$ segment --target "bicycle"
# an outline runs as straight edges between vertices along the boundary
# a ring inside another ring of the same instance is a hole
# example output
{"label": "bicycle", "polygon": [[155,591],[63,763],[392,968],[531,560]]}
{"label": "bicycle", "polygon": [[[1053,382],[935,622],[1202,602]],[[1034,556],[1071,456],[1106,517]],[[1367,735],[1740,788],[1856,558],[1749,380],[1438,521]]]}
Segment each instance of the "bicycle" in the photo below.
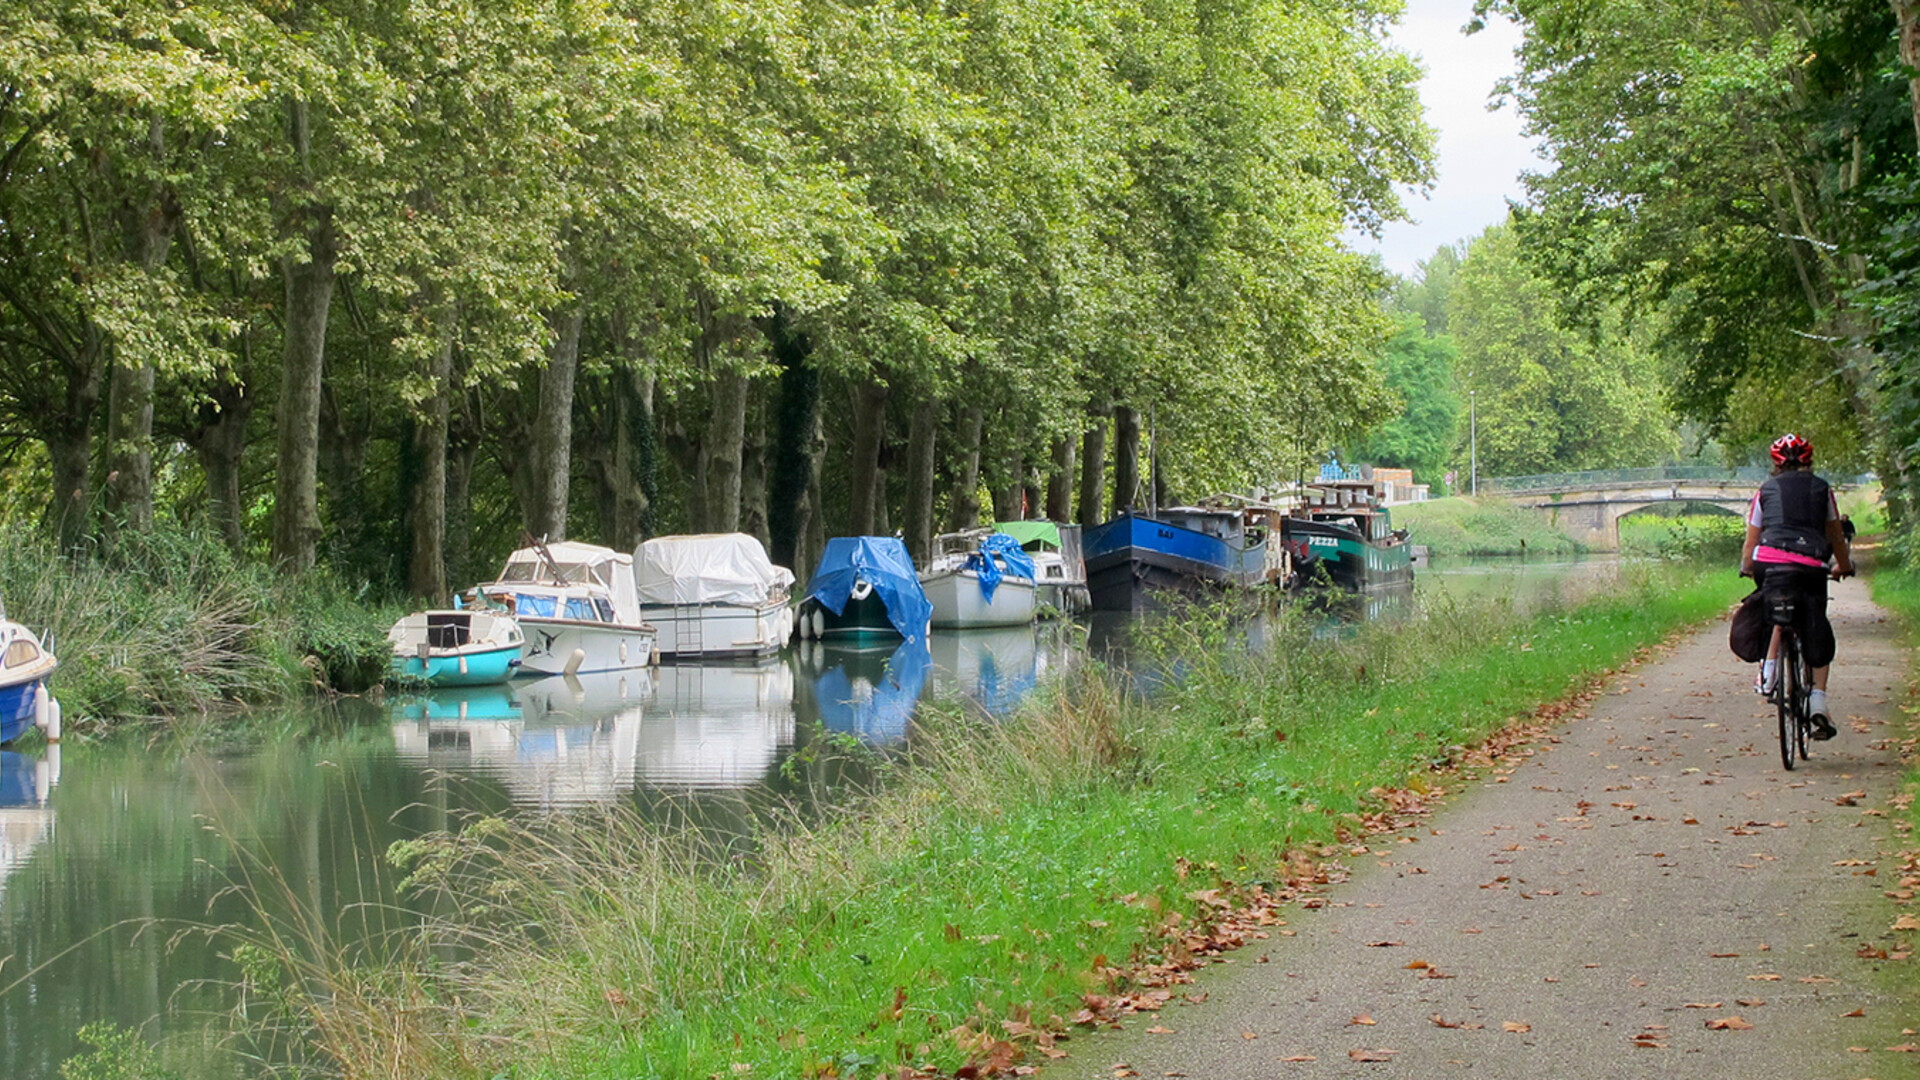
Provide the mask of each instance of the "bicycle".
{"label": "bicycle", "polygon": [[1808,760],[1807,745],[1812,724],[1809,706],[1812,687],[1811,669],[1806,660],[1799,632],[1799,604],[1802,598],[1798,594],[1787,593],[1768,596],[1768,619],[1779,635],[1779,650],[1773,683],[1768,689],[1767,700],[1776,706],[1780,747],[1783,766],[1788,771],[1794,770],[1796,757],[1801,761]]}
{"label": "bicycle", "polygon": [[[1813,726],[1810,703],[1813,686],[1812,668],[1806,658],[1800,635],[1800,604],[1804,598],[1797,590],[1779,590],[1766,597],[1768,621],[1780,637],[1773,684],[1767,688],[1766,700],[1776,706],[1779,740],[1783,767],[1789,771],[1795,769],[1795,760],[1806,761],[1809,756],[1807,746]],[[1836,581],[1851,574],[1832,573]],[[1743,571],[1743,576],[1753,576]]]}

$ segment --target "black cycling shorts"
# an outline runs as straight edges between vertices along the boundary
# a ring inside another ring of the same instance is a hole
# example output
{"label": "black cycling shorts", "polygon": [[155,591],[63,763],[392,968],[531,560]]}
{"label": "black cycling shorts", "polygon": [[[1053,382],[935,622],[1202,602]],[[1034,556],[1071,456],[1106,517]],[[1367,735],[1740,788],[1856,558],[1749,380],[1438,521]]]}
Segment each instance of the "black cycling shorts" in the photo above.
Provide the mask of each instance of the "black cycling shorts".
{"label": "black cycling shorts", "polygon": [[1792,591],[1801,596],[1799,630],[1809,666],[1818,668],[1831,664],[1836,652],[1835,636],[1827,612],[1828,575],[1824,568],[1762,563],[1756,565],[1756,577],[1763,596]]}

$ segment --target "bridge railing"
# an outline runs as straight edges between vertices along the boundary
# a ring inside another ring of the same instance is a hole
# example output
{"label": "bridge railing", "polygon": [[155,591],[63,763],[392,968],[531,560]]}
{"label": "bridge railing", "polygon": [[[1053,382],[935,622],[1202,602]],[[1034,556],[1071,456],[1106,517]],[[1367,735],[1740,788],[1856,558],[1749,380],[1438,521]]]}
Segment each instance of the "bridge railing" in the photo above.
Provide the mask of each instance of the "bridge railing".
{"label": "bridge railing", "polygon": [[1602,470],[1496,478],[1484,478],[1480,481],[1481,491],[1499,494],[1514,494],[1558,490],[1577,490],[1590,487],[1644,483],[1653,484],[1681,481],[1725,482],[1757,485],[1771,473],[1769,468],[1757,466],[1731,468],[1702,466],[1676,466],[1670,467]]}
{"label": "bridge railing", "polygon": [[[1733,468],[1700,466],[1675,466],[1655,468],[1601,470],[1480,479],[1482,491],[1497,494],[1523,494],[1556,491],[1574,491],[1617,485],[1657,484],[1673,482],[1725,483],[1756,486],[1772,473],[1766,466],[1745,466]],[[1873,482],[1877,477],[1869,473],[1854,475],[1823,474],[1831,483],[1840,488],[1854,487]]]}

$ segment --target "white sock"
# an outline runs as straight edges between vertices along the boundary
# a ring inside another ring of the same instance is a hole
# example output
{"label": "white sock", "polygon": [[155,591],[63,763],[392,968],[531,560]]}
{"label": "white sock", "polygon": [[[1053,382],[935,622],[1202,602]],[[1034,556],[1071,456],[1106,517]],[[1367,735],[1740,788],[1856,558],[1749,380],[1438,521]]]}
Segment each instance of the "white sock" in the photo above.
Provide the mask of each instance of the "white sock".
{"label": "white sock", "polygon": [[1763,687],[1771,687],[1775,676],[1777,661],[1773,658],[1768,658],[1762,661],[1761,679]]}
{"label": "white sock", "polygon": [[1816,715],[1827,715],[1827,692],[1820,689],[1812,689],[1809,695],[1809,713]]}

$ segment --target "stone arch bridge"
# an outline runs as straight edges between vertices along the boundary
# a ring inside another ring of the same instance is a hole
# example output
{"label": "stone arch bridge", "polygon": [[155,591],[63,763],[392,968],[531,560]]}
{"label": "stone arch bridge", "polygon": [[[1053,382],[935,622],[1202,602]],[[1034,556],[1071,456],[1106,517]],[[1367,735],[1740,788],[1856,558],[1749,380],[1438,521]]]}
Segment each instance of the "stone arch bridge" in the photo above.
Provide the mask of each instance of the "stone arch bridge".
{"label": "stone arch bridge", "polygon": [[[1481,493],[1500,495],[1519,505],[1550,515],[1551,523],[1581,543],[1600,550],[1619,547],[1619,518],[1656,506],[1684,503],[1716,507],[1743,516],[1753,492],[1771,471],[1763,467],[1738,468],[1671,467],[1665,468],[1610,470],[1485,479],[1480,483]],[[1858,482],[1858,478],[1829,478],[1842,489]]]}

